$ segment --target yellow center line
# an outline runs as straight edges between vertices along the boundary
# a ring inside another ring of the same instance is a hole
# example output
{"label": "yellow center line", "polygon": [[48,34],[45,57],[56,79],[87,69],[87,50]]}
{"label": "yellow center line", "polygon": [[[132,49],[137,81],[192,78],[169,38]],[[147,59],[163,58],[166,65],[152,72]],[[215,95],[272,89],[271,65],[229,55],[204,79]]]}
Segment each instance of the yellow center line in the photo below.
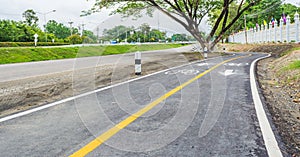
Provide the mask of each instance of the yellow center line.
{"label": "yellow center line", "polygon": [[[69,156],[72,157],[82,157],[86,155],[98,147],[114,135],[127,126],[133,122],[138,118],[153,108],[166,99],[182,89],[193,82],[199,79],[208,73],[212,71],[222,65],[228,62],[241,58],[248,57],[246,56],[242,56],[230,59],[229,59],[218,64],[209,69],[193,78],[192,79],[173,89],[159,98],[149,104],[143,108],[127,118],[116,125],[104,133],[99,136],[95,139],[80,149],[71,155]],[[251,55],[252,54],[248,55],[251,56]]]}

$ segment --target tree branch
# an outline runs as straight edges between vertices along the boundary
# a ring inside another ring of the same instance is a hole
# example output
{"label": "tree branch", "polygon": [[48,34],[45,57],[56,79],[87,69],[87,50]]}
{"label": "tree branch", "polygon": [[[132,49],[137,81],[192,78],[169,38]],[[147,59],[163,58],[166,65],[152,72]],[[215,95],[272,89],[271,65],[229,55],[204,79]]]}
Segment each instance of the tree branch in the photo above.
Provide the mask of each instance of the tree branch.
{"label": "tree branch", "polygon": [[236,16],[229,24],[230,25],[228,25],[223,29],[222,30],[218,36],[214,41],[212,45],[213,48],[222,38],[225,32],[239,19],[242,14],[252,6],[255,4],[253,3],[251,3],[248,5],[239,12],[238,12]]}

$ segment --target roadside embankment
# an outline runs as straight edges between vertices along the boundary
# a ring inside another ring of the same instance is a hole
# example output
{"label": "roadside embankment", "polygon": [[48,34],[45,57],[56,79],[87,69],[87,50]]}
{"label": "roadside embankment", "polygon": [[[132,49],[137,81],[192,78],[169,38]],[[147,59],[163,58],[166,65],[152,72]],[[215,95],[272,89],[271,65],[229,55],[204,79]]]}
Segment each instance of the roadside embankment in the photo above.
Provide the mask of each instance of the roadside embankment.
{"label": "roadside embankment", "polygon": [[[0,117],[25,110],[73,96],[94,90],[102,87],[121,82],[137,77],[134,74],[134,64],[119,60],[114,63],[83,69],[76,69],[69,71],[33,77],[5,82],[0,83]],[[154,72],[189,63],[189,62],[198,60],[203,58],[199,52],[180,52],[176,53],[172,52],[173,53],[167,53],[155,54],[150,57],[143,59],[142,71],[142,75],[146,75]]]}
{"label": "roadside embankment", "polygon": [[254,48],[253,50],[261,51],[266,52],[272,52],[272,57],[263,60],[258,63],[257,72],[259,81],[268,109],[272,116],[273,121],[286,147],[284,154],[289,155],[296,156],[300,156],[300,45],[293,44],[295,45],[284,45],[276,46],[272,45],[259,48]]}

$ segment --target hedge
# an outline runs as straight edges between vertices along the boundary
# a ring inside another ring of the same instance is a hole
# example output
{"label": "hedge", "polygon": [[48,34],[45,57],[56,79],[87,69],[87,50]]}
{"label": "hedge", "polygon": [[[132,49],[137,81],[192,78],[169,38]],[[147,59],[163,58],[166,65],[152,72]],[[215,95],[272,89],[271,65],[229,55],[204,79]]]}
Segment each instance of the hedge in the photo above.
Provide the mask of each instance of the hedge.
{"label": "hedge", "polygon": [[[0,42],[0,47],[32,47],[34,46],[34,42]],[[64,45],[68,45],[71,43],[54,42],[56,43],[48,42],[38,42],[37,45],[40,46],[55,46]]]}

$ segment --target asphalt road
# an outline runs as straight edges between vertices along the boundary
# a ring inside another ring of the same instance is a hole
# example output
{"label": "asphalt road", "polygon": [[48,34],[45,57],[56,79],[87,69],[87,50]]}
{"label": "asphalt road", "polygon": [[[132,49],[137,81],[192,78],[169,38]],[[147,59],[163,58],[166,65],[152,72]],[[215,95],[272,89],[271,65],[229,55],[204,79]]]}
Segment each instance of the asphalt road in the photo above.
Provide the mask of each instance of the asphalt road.
{"label": "asphalt road", "polygon": [[[241,54],[219,57],[169,70],[146,77],[91,93],[30,114],[5,121],[0,123],[0,148],[1,156],[68,156],[80,150],[88,152],[87,156],[126,156],[130,157],[137,156],[198,156],[268,156],[252,98],[249,73],[250,65],[254,60],[265,55],[252,53],[254,55]],[[101,141],[91,143],[97,136]],[[236,60],[227,60],[232,58]],[[216,67],[219,62],[220,66]],[[87,145],[92,147],[85,147]]]}
{"label": "asphalt road", "polygon": [[[130,63],[130,64],[134,63],[134,53],[127,53],[129,54],[118,55],[114,55],[94,57],[88,57],[71,59],[55,60],[48,61],[32,62],[12,64],[8,64],[0,65],[0,69],[1,73],[0,78],[0,83],[13,80],[17,80],[27,78],[44,75],[63,72],[77,70],[87,68],[100,66],[105,65],[112,65],[121,59],[123,64]],[[183,52],[187,52],[191,51],[194,46],[190,45],[178,48],[164,50],[148,51],[143,52],[143,61],[147,61],[154,57],[158,57],[161,55],[178,53]],[[85,53],[79,49],[79,53]]]}

